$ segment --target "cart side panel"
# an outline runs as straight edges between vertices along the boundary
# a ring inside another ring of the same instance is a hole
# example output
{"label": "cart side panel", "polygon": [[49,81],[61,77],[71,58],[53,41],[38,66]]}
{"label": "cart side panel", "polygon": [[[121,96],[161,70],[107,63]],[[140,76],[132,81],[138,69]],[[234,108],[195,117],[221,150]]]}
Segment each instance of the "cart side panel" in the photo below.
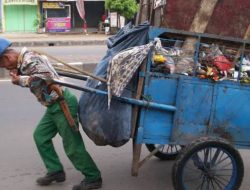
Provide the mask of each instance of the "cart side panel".
{"label": "cart side panel", "polygon": [[213,129],[212,131],[214,136],[219,136],[228,140],[238,145],[250,145],[249,139],[250,137],[250,90],[249,86],[243,86],[238,83],[230,84],[224,84],[222,83],[217,85],[216,90],[216,99],[214,115],[213,120]]}
{"label": "cart side panel", "polygon": [[177,93],[177,100],[176,104],[177,110],[174,120],[174,126],[171,138],[171,141],[180,144],[185,144],[190,142],[198,138],[207,134],[210,123],[210,119],[213,105],[213,84],[209,82],[202,81],[192,78],[189,79],[183,79],[179,80],[178,88]]}
{"label": "cart side panel", "polygon": [[[139,144],[143,143],[150,144],[168,144],[169,142],[171,132],[173,123],[174,112],[169,112],[160,110],[152,109],[142,108],[141,112],[137,137],[137,143]],[[168,105],[175,105],[176,99],[177,79],[169,79],[150,77],[150,78],[145,86],[144,91],[144,96],[148,97],[150,101],[151,101]]]}

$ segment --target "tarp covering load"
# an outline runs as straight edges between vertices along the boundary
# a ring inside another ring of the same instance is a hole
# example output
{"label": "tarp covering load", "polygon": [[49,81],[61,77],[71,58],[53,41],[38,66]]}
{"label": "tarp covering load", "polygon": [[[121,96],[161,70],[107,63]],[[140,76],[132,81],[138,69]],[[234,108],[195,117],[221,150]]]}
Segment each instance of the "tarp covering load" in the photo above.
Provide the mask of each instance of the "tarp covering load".
{"label": "tarp covering load", "polygon": [[[118,101],[114,99],[110,108],[108,108],[108,96],[102,96],[91,93],[87,93],[83,92],[80,98],[79,105],[79,113],[80,121],[82,125],[83,129],[90,139],[94,141],[96,145],[110,145],[116,147],[122,146],[124,144],[129,140],[131,132],[131,117],[132,109],[131,105],[125,104]],[[130,24],[128,24],[123,28],[114,36],[108,39],[107,45],[108,47],[107,53],[97,66],[94,71],[94,75],[105,78],[107,77],[107,70],[109,62],[115,55],[121,51],[131,47],[143,45],[148,43],[148,38],[149,24],[145,23],[134,27]],[[107,85],[96,80],[89,79],[86,84],[87,88],[88,87],[104,90],[107,90]],[[129,97],[133,96],[131,90],[125,89],[122,96]],[[130,84],[130,88],[134,88]]]}
{"label": "tarp covering load", "polygon": [[117,96],[120,97],[123,91],[130,81],[136,71],[147,56],[150,50],[153,46],[153,42],[151,42],[148,44],[127,49],[121,52],[114,56],[112,60],[110,61],[108,69],[108,77],[107,75],[108,81],[107,83],[108,87],[108,105],[110,108],[112,94]]}
{"label": "tarp covering load", "polygon": [[[107,80],[108,90],[108,105],[110,108],[112,95],[114,95],[119,97],[123,94],[122,93],[125,88],[129,83],[132,77],[135,73],[139,67],[146,58],[151,50],[154,58],[159,55],[164,55],[166,60],[164,61],[165,65],[163,65],[167,68],[171,68],[169,67],[174,66],[173,60],[169,56],[172,52],[169,51],[164,49],[159,38],[155,38],[154,41],[151,42],[145,45],[138,46],[131,48],[125,49],[127,50],[122,51],[117,54],[110,60],[107,72],[107,76],[108,82]],[[174,68],[170,71],[174,72]],[[154,64],[154,59],[153,62]]]}

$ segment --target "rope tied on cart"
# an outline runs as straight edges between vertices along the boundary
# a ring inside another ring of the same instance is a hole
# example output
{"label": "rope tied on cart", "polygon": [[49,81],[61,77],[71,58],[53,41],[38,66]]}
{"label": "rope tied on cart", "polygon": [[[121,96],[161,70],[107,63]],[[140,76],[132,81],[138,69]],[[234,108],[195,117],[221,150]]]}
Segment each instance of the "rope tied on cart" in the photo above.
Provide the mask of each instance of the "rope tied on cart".
{"label": "rope tied on cart", "polygon": [[[96,76],[86,71],[81,70],[75,67],[70,65],[64,61],[46,53],[41,51],[36,50],[32,50],[35,52],[41,55],[44,55],[49,58],[55,61],[57,61],[57,63],[61,64],[67,67],[68,68],[62,68],[62,67],[57,65],[53,65],[53,66],[57,72],[60,76],[64,76],[76,79],[85,80],[85,81],[90,77],[95,79],[101,82],[107,83],[107,80],[103,78]],[[135,91],[137,90],[126,87],[125,88],[125,89],[130,91],[134,94],[137,92]],[[142,94],[141,97],[147,101],[151,101],[147,97]]]}
{"label": "rope tied on cart", "polygon": [[[72,70],[71,72],[75,73],[79,73],[90,77],[99,81],[102,82],[106,83],[107,81],[106,79],[102,78],[92,74],[92,73],[85,71],[79,69],[70,65],[62,60],[55,57],[44,52],[36,50],[31,50],[39,54],[44,55],[53,60],[58,61],[56,62],[60,63],[64,65]],[[58,69],[64,71],[68,72],[70,70],[65,70],[60,68]]]}

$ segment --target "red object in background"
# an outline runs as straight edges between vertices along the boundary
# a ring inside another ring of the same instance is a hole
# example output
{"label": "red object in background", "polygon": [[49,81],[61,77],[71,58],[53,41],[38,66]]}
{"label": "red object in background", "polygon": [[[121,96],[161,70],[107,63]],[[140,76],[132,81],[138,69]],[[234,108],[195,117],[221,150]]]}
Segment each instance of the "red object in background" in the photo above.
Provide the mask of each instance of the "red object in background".
{"label": "red object in background", "polygon": [[84,19],[83,27],[83,31],[86,35],[87,33],[87,23]]}
{"label": "red object in background", "polygon": [[87,23],[85,21],[83,24],[83,30],[87,30]]}
{"label": "red object in background", "polygon": [[103,23],[107,17],[105,14],[101,16],[101,19]]}
{"label": "red object in background", "polygon": [[216,65],[219,70],[223,71],[227,71],[232,68],[233,68],[233,63],[229,61],[226,57],[222,55],[223,56],[216,56],[214,59],[213,64]]}

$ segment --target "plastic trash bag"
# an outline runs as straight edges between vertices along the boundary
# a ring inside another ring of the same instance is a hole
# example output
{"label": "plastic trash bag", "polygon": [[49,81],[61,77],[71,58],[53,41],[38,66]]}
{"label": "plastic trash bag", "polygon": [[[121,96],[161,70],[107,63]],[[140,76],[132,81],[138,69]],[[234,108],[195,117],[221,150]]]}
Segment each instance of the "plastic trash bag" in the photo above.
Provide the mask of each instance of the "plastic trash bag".
{"label": "plastic trash bag", "polygon": [[[90,139],[97,145],[103,146],[106,145],[110,145],[114,147],[118,147],[123,145],[128,142],[130,138],[131,131],[132,105],[122,103],[116,100],[113,100],[110,109],[108,109],[108,100],[107,96],[97,95],[99,94],[87,93],[83,92],[80,98],[79,103],[79,114],[80,122],[85,132]],[[107,53],[94,70],[94,74],[100,77],[106,78],[108,64],[112,57],[121,51],[128,48],[141,45],[148,43],[148,39],[149,23],[145,23],[138,26],[134,27],[130,24],[128,24],[123,28],[114,36],[108,39],[107,45],[108,47]],[[88,80],[85,86],[98,89],[107,90],[107,85],[96,80]],[[131,97],[133,93],[129,90],[125,90],[122,95],[126,97]],[[135,88],[131,84],[129,88]]]}

